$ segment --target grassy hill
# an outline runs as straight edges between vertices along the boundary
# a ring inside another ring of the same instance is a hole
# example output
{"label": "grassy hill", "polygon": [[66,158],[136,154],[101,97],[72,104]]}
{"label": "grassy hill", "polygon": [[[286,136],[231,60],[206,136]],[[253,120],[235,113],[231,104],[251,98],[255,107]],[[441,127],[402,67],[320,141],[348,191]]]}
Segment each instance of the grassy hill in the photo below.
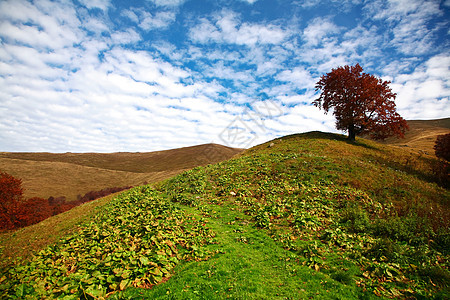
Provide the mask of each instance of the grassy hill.
{"label": "grassy hill", "polygon": [[0,273],[0,298],[29,298],[100,299],[108,296],[113,299],[351,299],[394,298],[445,299],[449,297],[449,206],[450,192],[433,183],[429,170],[429,158],[412,154],[408,151],[362,139],[350,144],[342,135],[312,132],[284,137],[249,149],[231,160],[190,170],[152,186],[137,187],[112,199],[59,241],[41,250],[30,260],[3,269]]}
{"label": "grassy hill", "polygon": [[404,147],[418,153],[434,156],[434,149],[433,149],[437,136],[450,133],[450,118],[444,118],[446,119],[426,120],[413,120],[407,121],[410,128],[410,130],[406,132],[404,140],[393,137],[387,139],[382,143],[400,147]]}
{"label": "grassy hill", "polygon": [[28,198],[35,197],[44,197],[42,198],[65,196],[69,201],[75,200],[78,194],[83,195],[90,191],[95,191],[110,187],[133,186],[141,185],[148,182],[155,182],[170,177],[183,171],[198,166],[221,161],[230,158],[243,150],[215,144],[200,145],[170,150],[142,153],[63,153],[59,154],[51,153],[0,153],[0,170],[22,179],[25,190],[24,196]]}

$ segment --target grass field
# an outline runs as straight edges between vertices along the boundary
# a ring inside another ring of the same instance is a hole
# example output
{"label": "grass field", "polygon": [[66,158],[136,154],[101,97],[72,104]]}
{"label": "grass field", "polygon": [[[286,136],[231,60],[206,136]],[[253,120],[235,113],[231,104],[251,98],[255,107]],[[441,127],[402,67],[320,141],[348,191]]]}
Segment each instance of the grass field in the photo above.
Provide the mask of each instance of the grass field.
{"label": "grass field", "polygon": [[437,185],[431,176],[429,164],[432,159],[398,148],[362,139],[350,144],[342,135],[313,132],[304,134],[288,136],[251,148],[231,160],[190,170],[152,186],[140,187],[125,192],[103,205],[57,242],[41,250],[28,262],[19,263],[3,270],[0,276],[1,297],[26,298],[102,299],[108,296],[113,299],[344,299],[396,298],[445,299],[450,296],[449,249],[449,191]]}

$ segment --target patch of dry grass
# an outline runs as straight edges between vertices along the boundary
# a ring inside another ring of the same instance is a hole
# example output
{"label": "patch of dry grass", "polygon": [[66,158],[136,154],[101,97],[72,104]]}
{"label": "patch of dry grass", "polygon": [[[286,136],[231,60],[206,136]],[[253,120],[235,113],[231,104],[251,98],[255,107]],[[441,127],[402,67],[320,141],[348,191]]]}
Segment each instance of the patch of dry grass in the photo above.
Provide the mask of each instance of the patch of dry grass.
{"label": "patch of dry grass", "polygon": [[171,170],[190,169],[194,167],[222,161],[230,158],[244,149],[232,148],[216,144],[205,144],[196,146],[160,151],[140,153],[142,152],[131,153],[127,152],[109,153],[10,153],[0,153],[0,158],[8,158],[35,161],[60,162],[69,163],[78,165],[118,171],[123,171],[137,173],[150,173]]}
{"label": "patch of dry grass", "polygon": [[96,191],[110,187],[135,186],[144,184],[146,182],[152,182],[164,179],[179,173],[184,170],[172,170],[156,172],[142,173],[137,173],[97,168],[78,165],[72,163],[41,161],[36,161],[5,158],[0,158],[0,169],[22,180],[25,191],[23,195],[27,198],[36,197],[47,198],[51,196],[57,197],[64,196],[70,201],[76,200],[78,194],[83,195],[90,191]]}
{"label": "patch of dry grass", "polygon": [[404,140],[393,137],[387,139],[382,143],[411,150],[416,153],[419,153],[426,156],[434,156],[434,149],[433,149],[437,136],[450,133],[450,118],[444,118],[446,119],[432,120],[416,120],[408,121],[408,123],[410,130],[406,132]]}
{"label": "patch of dry grass", "polygon": [[0,153],[0,170],[22,179],[26,198],[37,197],[47,198],[51,196],[57,197],[64,196],[70,201],[76,200],[78,194],[83,195],[90,191],[95,191],[111,187],[136,186],[165,179],[191,168],[228,159],[243,150],[212,144],[203,145],[156,152],[142,153],[66,153],[62,154],[46,153]]}

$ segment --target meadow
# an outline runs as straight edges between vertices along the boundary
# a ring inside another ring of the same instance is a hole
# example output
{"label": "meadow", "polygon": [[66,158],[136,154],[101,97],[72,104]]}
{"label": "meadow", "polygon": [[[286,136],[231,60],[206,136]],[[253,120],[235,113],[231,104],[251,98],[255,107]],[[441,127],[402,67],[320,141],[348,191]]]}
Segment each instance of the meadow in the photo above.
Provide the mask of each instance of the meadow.
{"label": "meadow", "polygon": [[347,299],[396,298],[445,299],[449,297],[449,192],[434,181],[430,167],[434,159],[407,149],[385,145],[363,139],[350,143],[341,135],[317,132],[282,137],[249,149],[230,160],[195,168],[155,184],[137,187],[106,200],[92,201],[89,205],[105,201],[47,246],[36,247],[34,255],[23,259],[13,257],[2,269],[0,276],[1,298],[22,299],[56,298],[61,299],[154,299]]}

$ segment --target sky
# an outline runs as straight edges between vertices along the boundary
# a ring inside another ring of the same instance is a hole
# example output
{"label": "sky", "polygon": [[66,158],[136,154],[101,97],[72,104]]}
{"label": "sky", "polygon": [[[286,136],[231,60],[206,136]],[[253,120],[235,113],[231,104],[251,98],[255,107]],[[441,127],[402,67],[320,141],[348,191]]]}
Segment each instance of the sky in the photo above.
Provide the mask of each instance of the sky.
{"label": "sky", "polygon": [[146,152],[209,143],[245,148],[285,135],[316,130],[336,132],[334,117],[310,104],[320,95],[314,86],[321,76],[340,66],[360,64],[364,71],[391,82],[390,86],[396,94],[397,112],[406,119],[433,119],[450,117],[450,1],[418,0],[148,0],[101,0],[53,1],[0,0],[0,152]]}

